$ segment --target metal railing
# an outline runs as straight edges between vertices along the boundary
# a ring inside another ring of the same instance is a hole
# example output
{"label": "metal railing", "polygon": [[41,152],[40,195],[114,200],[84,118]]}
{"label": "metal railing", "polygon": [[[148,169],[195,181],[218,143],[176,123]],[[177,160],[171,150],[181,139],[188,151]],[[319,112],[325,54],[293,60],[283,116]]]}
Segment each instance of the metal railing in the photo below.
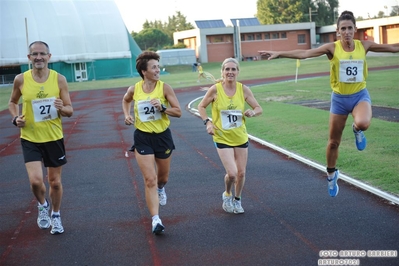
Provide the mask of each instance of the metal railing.
{"label": "metal railing", "polygon": [[12,84],[14,80],[14,79],[17,74],[6,74],[4,75],[0,75],[0,84],[4,85],[5,84]]}

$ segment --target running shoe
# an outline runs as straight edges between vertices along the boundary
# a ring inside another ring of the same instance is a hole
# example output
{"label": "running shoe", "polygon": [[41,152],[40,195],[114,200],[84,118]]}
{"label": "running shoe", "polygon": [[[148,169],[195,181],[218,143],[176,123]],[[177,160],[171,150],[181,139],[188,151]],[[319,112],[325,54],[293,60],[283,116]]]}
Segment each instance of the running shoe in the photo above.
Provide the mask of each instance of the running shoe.
{"label": "running shoe", "polygon": [[367,144],[367,141],[363,131],[359,130],[356,132],[353,124],[353,131],[355,136],[355,140],[356,146],[359,151],[361,151],[365,149]]}
{"label": "running shoe", "polygon": [[40,229],[45,229],[49,228],[51,224],[51,220],[49,216],[50,205],[46,198],[47,207],[42,206],[38,206],[38,214],[37,223]]}
{"label": "running shoe", "polygon": [[156,218],[158,219],[153,219],[152,222],[152,233],[156,235],[162,234],[164,231],[165,227],[164,227],[160,218]]}
{"label": "running shoe", "polygon": [[244,210],[241,205],[241,200],[237,200],[235,199],[233,200],[234,212],[236,214],[240,214],[244,213]]}
{"label": "running shoe", "polygon": [[230,197],[225,196],[225,195],[224,191],[222,195],[223,202],[222,207],[224,210],[225,211],[229,213],[233,213],[234,211],[233,203],[232,198],[234,197],[230,196]]}
{"label": "running shoe", "polygon": [[51,220],[51,228],[52,226],[50,233],[54,235],[57,234],[62,234],[64,231],[64,229],[62,225],[61,219],[59,215],[52,215]]}
{"label": "running shoe", "polygon": [[163,206],[166,205],[167,201],[167,196],[165,190],[165,188],[160,189],[158,188],[159,204]]}
{"label": "running shoe", "polygon": [[336,197],[339,191],[339,187],[337,183],[337,181],[339,177],[339,172],[340,171],[336,170],[332,179],[327,178],[328,184],[328,191],[331,197]]}

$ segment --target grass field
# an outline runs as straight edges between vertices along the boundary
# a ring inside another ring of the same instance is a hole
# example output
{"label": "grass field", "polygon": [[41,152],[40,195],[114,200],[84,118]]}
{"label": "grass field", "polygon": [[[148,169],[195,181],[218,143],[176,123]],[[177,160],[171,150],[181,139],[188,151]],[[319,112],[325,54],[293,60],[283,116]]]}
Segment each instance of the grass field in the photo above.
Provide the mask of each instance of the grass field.
{"label": "grass field", "polygon": [[[241,62],[239,80],[246,80],[284,76],[291,76],[284,82],[250,87],[263,108],[264,112],[262,116],[247,120],[248,130],[250,134],[284,148],[320,164],[325,165],[325,149],[328,137],[328,122],[329,112],[291,103],[300,101],[311,100],[329,101],[331,93],[328,77],[298,80],[295,84],[292,77],[295,75],[296,61],[288,59],[279,59],[270,61]],[[399,195],[399,123],[373,119],[371,127],[366,133],[368,144],[366,151],[358,152],[355,146],[353,134],[350,129],[353,119],[349,116],[340,149],[340,154],[337,166],[344,174],[363,181],[388,192]],[[372,99],[373,105],[387,107],[399,108],[399,72],[397,68],[393,70],[370,71],[367,84]],[[197,85],[197,72],[191,72],[191,66],[174,66],[165,68],[169,74],[162,76],[162,80],[168,83],[174,88],[183,88]],[[94,81],[69,84],[70,91],[88,90],[127,87],[137,82],[140,78],[128,78],[102,81]],[[301,60],[299,75],[303,74],[329,72],[329,63],[325,56],[313,59]],[[399,66],[399,53],[379,56],[368,56],[367,60],[369,68],[388,66]],[[0,110],[6,109],[12,86],[0,87]],[[212,74],[216,77],[220,77],[220,63],[203,64],[204,70]],[[201,85],[212,84],[203,80]]]}

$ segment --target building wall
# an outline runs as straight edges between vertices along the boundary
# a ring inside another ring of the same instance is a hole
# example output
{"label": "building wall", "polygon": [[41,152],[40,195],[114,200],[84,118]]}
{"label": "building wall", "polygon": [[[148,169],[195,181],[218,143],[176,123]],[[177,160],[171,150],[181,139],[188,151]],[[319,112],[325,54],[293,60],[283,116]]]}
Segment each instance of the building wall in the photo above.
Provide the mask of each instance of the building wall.
{"label": "building wall", "polygon": [[382,27],[382,39],[383,43],[390,44],[399,42],[399,25],[390,25]]}
{"label": "building wall", "polygon": [[[262,34],[263,37],[262,40],[248,41],[242,41],[241,44],[242,53],[242,57],[247,60],[248,59],[250,60],[255,58],[259,60],[259,55],[258,51],[261,50],[277,50],[275,49],[283,50],[306,49],[310,49],[312,46],[310,40],[310,32],[306,30],[300,30],[296,31],[283,32],[286,34],[285,37],[280,37],[277,39],[265,39],[265,34]],[[303,34],[303,41],[305,42],[298,43],[298,36]]]}
{"label": "building wall", "polygon": [[208,62],[221,62],[225,59],[230,57],[234,57],[234,47],[232,42],[227,42],[225,43],[209,43],[207,44],[208,56]]}
{"label": "building wall", "polygon": [[[194,29],[174,33],[174,43],[183,42],[190,48],[195,49],[200,62],[204,63],[209,62],[220,62],[229,57],[234,56],[237,52],[237,47],[239,47],[243,58],[248,60],[259,59],[258,50],[277,50],[310,49],[337,40],[336,29],[336,25],[332,25],[316,28],[314,22],[300,23],[269,25],[245,26],[239,27],[240,39],[239,43],[235,45],[234,31],[234,27]],[[399,16],[384,18],[359,21],[356,24],[358,31],[355,35],[355,39],[364,40],[368,40],[383,44],[397,43],[399,39]],[[273,34],[279,34],[279,38],[265,38],[266,33]]]}

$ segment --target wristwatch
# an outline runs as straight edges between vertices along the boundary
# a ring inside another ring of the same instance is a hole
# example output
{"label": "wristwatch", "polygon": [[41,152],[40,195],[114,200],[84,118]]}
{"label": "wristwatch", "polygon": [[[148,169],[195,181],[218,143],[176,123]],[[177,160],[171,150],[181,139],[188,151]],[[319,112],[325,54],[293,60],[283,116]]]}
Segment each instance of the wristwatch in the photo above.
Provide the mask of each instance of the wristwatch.
{"label": "wristwatch", "polygon": [[16,126],[17,126],[17,124],[16,120],[18,117],[19,116],[15,116],[12,121],[12,124]]}
{"label": "wristwatch", "polygon": [[203,121],[204,125],[205,125],[210,121],[212,121],[208,118],[204,120]]}
{"label": "wristwatch", "polygon": [[161,108],[160,112],[166,112],[164,111],[168,108],[163,104],[161,104],[162,110]]}

